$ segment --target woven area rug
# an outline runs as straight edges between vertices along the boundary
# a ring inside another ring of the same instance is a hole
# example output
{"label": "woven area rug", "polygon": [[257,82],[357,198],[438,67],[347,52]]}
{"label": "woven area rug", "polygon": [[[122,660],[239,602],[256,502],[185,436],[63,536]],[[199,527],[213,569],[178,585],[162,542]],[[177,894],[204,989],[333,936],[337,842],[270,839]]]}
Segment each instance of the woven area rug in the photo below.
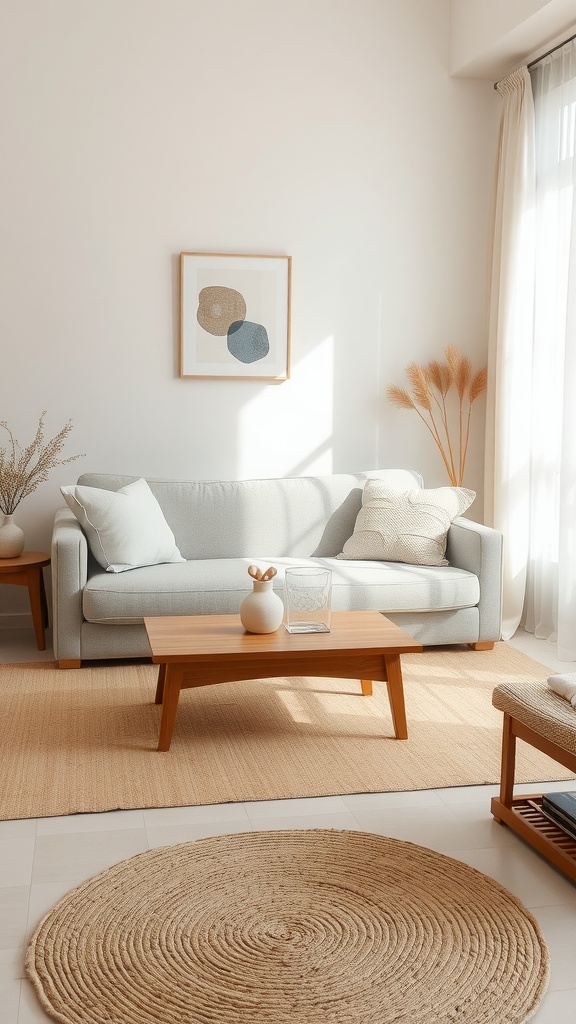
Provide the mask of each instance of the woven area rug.
{"label": "woven area rug", "polygon": [[28,947],[25,967],[45,1010],[59,1021],[92,1024],[113,1021],[117,1024],[291,1024],[430,1024],[460,1021],[470,1024],[520,1024],[532,1016],[549,982],[549,955],[537,923],[519,901],[498,883],[463,863],[416,845],[366,833],[330,830],[297,830],[213,837],[140,854],[109,869],[68,894],[42,921]]}
{"label": "woven area rug", "polygon": [[[177,806],[367,792],[410,790],[491,783],[499,781],[502,714],[491,705],[492,690],[499,681],[545,679],[550,671],[502,642],[493,651],[477,652],[466,649],[437,649],[402,657],[409,740],[394,740],[386,684],[374,683],[374,697],[361,697],[359,682],[345,680],[294,678],[220,684],[182,691],[170,751],[156,752],[161,709],[154,702],[157,669],[149,663],[96,665],[75,670],[62,670],[52,663],[0,666],[1,707],[0,736],[4,785],[0,794],[0,818],[9,819],[117,809]],[[527,782],[574,778],[552,760],[519,742],[517,780]]]}

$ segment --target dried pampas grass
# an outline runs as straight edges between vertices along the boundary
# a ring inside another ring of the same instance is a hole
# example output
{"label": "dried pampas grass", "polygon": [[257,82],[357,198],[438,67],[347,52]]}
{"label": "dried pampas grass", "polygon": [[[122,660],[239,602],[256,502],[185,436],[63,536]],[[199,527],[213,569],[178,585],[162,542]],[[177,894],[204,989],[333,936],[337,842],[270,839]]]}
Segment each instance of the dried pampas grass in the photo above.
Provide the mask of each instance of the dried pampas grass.
{"label": "dried pampas grass", "polygon": [[[411,362],[406,369],[410,391],[391,384],[387,389],[387,397],[396,406],[403,409],[414,409],[420,417],[431,434],[439,450],[452,485],[461,486],[463,482],[470,434],[471,408],[474,402],[487,387],[487,375],[485,367],[474,373],[469,357],[461,354],[456,346],[450,345],[444,349],[444,361],[434,360],[424,365]],[[449,394],[452,388],[456,393],[456,403],[450,402]]]}

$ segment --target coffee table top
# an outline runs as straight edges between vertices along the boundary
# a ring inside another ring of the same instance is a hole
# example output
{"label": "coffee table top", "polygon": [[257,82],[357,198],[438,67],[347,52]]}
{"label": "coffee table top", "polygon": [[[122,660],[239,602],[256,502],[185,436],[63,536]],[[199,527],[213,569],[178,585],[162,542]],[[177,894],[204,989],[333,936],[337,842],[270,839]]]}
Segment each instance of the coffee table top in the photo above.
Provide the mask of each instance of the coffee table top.
{"label": "coffee table top", "polygon": [[245,631],[238,615],[174,616],[146,617],[144,621],[152,652],[152,662],[160,663],[208,658],[231,659],[243,654],[279,654],[301,652],[367,651],[397,654],[422,651],[422,645],[377,611],[343,611],[332,613],[330,633],[308,633],[290,634],[282,624],[276,632],[268,634],[252,634]]}

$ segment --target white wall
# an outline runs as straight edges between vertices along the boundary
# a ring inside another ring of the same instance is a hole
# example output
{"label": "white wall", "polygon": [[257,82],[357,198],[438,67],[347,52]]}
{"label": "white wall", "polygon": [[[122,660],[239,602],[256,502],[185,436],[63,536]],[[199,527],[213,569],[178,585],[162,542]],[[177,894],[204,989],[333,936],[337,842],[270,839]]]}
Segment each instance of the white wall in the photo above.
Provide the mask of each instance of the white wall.
{"label": "white wall", "polygon": [[451,0],[450,35],[450,68],[452,73],[483,78],[500,79],[526,60],[538,55],[567,36],[576,24],[576,6],[573,0],[463,0]]}
{"label": "white wall", "polygon": [[[48,550],[53,512],[62,503],[57,486],[88,470],[163,476],[225,478],[340,471],[395,465],[419,468],[431,486],[447,483],[439,456],[415,414],[393,409],[383,396],[387,383],[402,383],[405,364],[437,357],[447,343],[459,344],[479,367],[485,357],[488,218],[499,104],[491,83],[449,77],[449,0],[215,0],[2,0],[0,11],[0,208],[0,340],[0,414],[27,443],[43,408],[51,435],[71,416],[75,427],[65,451],[87,453],[80,461],[58,471],[17,509],[29,546]],[[181,250],[289,254],[293,257],[292,378],[284,384],[178,379],[178,255]],[[466,484],[480,493],[472,516],[481,518],[483,400],[479,400]],[[26,606],[19,588],[0,588],[0,613]]]}

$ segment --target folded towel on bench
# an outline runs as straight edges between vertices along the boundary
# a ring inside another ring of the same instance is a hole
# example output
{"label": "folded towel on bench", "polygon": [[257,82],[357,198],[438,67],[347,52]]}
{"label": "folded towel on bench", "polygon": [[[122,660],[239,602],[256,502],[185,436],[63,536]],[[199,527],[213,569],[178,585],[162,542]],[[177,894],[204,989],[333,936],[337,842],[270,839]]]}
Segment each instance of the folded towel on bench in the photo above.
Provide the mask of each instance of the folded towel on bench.
{"label": "folded towel on bench", "polygon": [[547,681],[550,688],[559,695],[563,697],[570,702],[576,710],[576,673],[566,673],[562,674],[551,675]]}

